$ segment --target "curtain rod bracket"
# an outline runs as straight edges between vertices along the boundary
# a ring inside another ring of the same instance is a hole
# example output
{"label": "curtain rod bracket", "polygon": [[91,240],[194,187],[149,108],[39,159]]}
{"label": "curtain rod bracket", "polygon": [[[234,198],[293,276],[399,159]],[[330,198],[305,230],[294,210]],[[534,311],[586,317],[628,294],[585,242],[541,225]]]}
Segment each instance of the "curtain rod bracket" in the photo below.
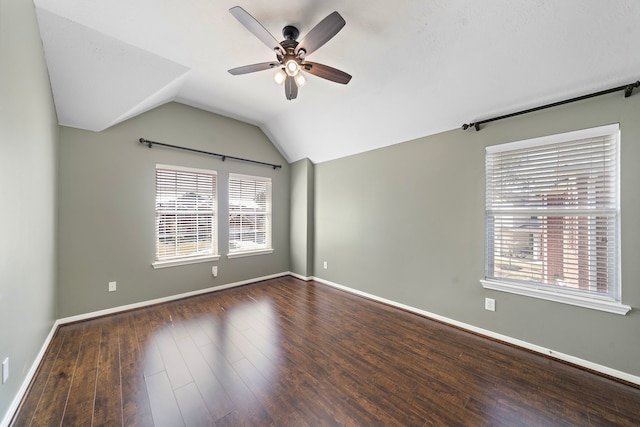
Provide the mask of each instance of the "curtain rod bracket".
{"label": "curtain rod bracket", "polygon": [[636,88],[640,87],[640,81],[636,81],[635,83],[627,85],[625,89],[625,95],[624,93],[625,98],[630,97],[632,94],[634,88]]}
{"label": "curtain rod bracket", "polygon": [[541,110],[574,102],[623,90],[624,92],[624,97],[627,98],[631,96],[634,89],[640,87],[640,80],[633,83],[594,93],[573,98],[525,110],[475,122],[476,123],[463,124],[461,129],[466,130],[471,127],[475,127],[476,131],[480,131],[480,125],[491,122]]}
{"label": "curtain rod bracket", "polygon": [[463,130],[466,130],[471,127],[474,127],[476,131],[479,131],[480,129],[480,123],[470,123],[468,124],[463,124],[462,127]]}

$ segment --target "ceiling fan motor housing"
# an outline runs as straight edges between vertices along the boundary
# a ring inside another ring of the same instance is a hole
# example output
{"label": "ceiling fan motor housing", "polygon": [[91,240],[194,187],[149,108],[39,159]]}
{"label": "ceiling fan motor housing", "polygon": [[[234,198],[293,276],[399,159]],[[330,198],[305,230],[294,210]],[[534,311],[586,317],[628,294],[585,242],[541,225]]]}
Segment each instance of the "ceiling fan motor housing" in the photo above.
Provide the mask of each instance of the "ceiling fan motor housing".
{"label": "ceiling fan motor housing", "polygon": [[283,28],[282,33],[285,40],[297,40],[297,39],[299,35],[299,31],[297,28],[293,26],[288,25]]}

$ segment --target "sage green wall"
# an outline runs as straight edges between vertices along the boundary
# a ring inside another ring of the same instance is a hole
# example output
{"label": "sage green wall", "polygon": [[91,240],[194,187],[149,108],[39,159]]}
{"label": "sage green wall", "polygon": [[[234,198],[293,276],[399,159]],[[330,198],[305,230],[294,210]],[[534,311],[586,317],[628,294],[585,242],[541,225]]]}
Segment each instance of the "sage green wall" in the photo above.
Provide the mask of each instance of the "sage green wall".
{"label": "sage green wall", "polygon": [[8,381],[0,386],[0,425],[16,395],[53,325],[55,318],[55,208],[56,157],[58,128],[41,42],[37,26],[33,3],[22,0],[0,0],[0,222],[2,229],[0,248],[0,348],[0,361],[9,358],[10,374]]}
{"label": "sage green wall", "polygon": [[[60,132],[59,221],[59,237],[58,314],[61,318],[284,272],[289,271],[289,166],[265,135],[257,127],[177,103],[170,103],[98,133],[62,127]],[[151,266],[154,257],[154,225],[155,167],[156,163],[211,169],[218,171],[220,261],[156,269]],[[273,254],[231,259],[226,258],[228,244],[227,205],[228,172],[271,177],[273,189]],[[213,157],[155,146],[150,149],[137,142],[141,137],[155,141],[283,165],[282,170]],[[107,292],[109,280],[117,282],[117,292]],[[218,265],[219,271],[217,279],[211,275],[211,265]]]}
{"label": "sage green wall", "polygon": [[290,227],[291,233],[290,240],[291,262],[291,271],[305,277],[309,277],[313,276],[313,213],[314,164],[308,159],[302,159],[290,165],[291,167],[291,222]]}
{"label": "sage green wall", "polygon": [[[320,278],[593,362],[640,377],[640,161],[640,94],[637,90],[628,100],[618,93],[489,124],[479,132],[457,130],[315,165],[315,272]],[[634,307],[630,313],[623,316],[505,293],[484,290],[479,282],[484,273],[484,155],[486,146],[617,122],[621,125],[622,292],[623,303]],[[496,298],[497,312],[484,311],[484,297]],[[326,259],[329,270],[319,268]]]}

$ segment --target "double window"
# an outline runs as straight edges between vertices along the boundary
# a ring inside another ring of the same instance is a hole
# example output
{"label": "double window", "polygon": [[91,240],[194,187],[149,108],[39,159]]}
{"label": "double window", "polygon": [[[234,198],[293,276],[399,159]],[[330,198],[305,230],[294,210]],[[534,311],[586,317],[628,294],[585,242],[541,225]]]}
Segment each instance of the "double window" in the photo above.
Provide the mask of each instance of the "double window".
{"label": "double window", "polygon": [[[217,175],[216,171],[165,165],[156,165],[155,229],[155,259],[153,266],[157,268],[219,259],[217,221],[218,214]],[[228,199],[229,205],[229,258],[272,252],[271,239],[271,179],[244,175],[230,174]]]}
{"label": "double window", "polygon": [[486,251],[485,288],[505,291],[624,314],[629,308],[621,305],[619,241],[619,132],[618,124],[490,147],[486,148]]}

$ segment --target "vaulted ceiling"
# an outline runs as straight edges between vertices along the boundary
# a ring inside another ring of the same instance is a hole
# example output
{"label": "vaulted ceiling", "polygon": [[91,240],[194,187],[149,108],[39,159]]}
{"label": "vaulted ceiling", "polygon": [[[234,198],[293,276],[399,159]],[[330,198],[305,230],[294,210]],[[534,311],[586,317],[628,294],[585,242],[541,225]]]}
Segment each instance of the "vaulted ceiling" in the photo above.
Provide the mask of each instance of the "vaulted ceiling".
{"label": "vaulted ceiling", "polygon": [[[622,85],[640,80],[640,3],[636,0],[529,0],[515,2],[511,0],[386,0],[322,1],[192,0],[34,0],[58,117],[60,124],[98,132],[167,102],[175,101],[258,125],[290,162],[306,157],[317,163],[456,128],[464,123]],[[337,35],[308,59],[340,69],[354,76],[346,86],[309,75],[296,100],[287,101],[283,88],[273,83],[273,69],[233,77],[227,69],[276,59],[274,54],[229,13],[229,8],[240,5],[281,41],[284,25],[294,25],[301,31],[299,40],[327,15],[338,10],[347,24]]]}

